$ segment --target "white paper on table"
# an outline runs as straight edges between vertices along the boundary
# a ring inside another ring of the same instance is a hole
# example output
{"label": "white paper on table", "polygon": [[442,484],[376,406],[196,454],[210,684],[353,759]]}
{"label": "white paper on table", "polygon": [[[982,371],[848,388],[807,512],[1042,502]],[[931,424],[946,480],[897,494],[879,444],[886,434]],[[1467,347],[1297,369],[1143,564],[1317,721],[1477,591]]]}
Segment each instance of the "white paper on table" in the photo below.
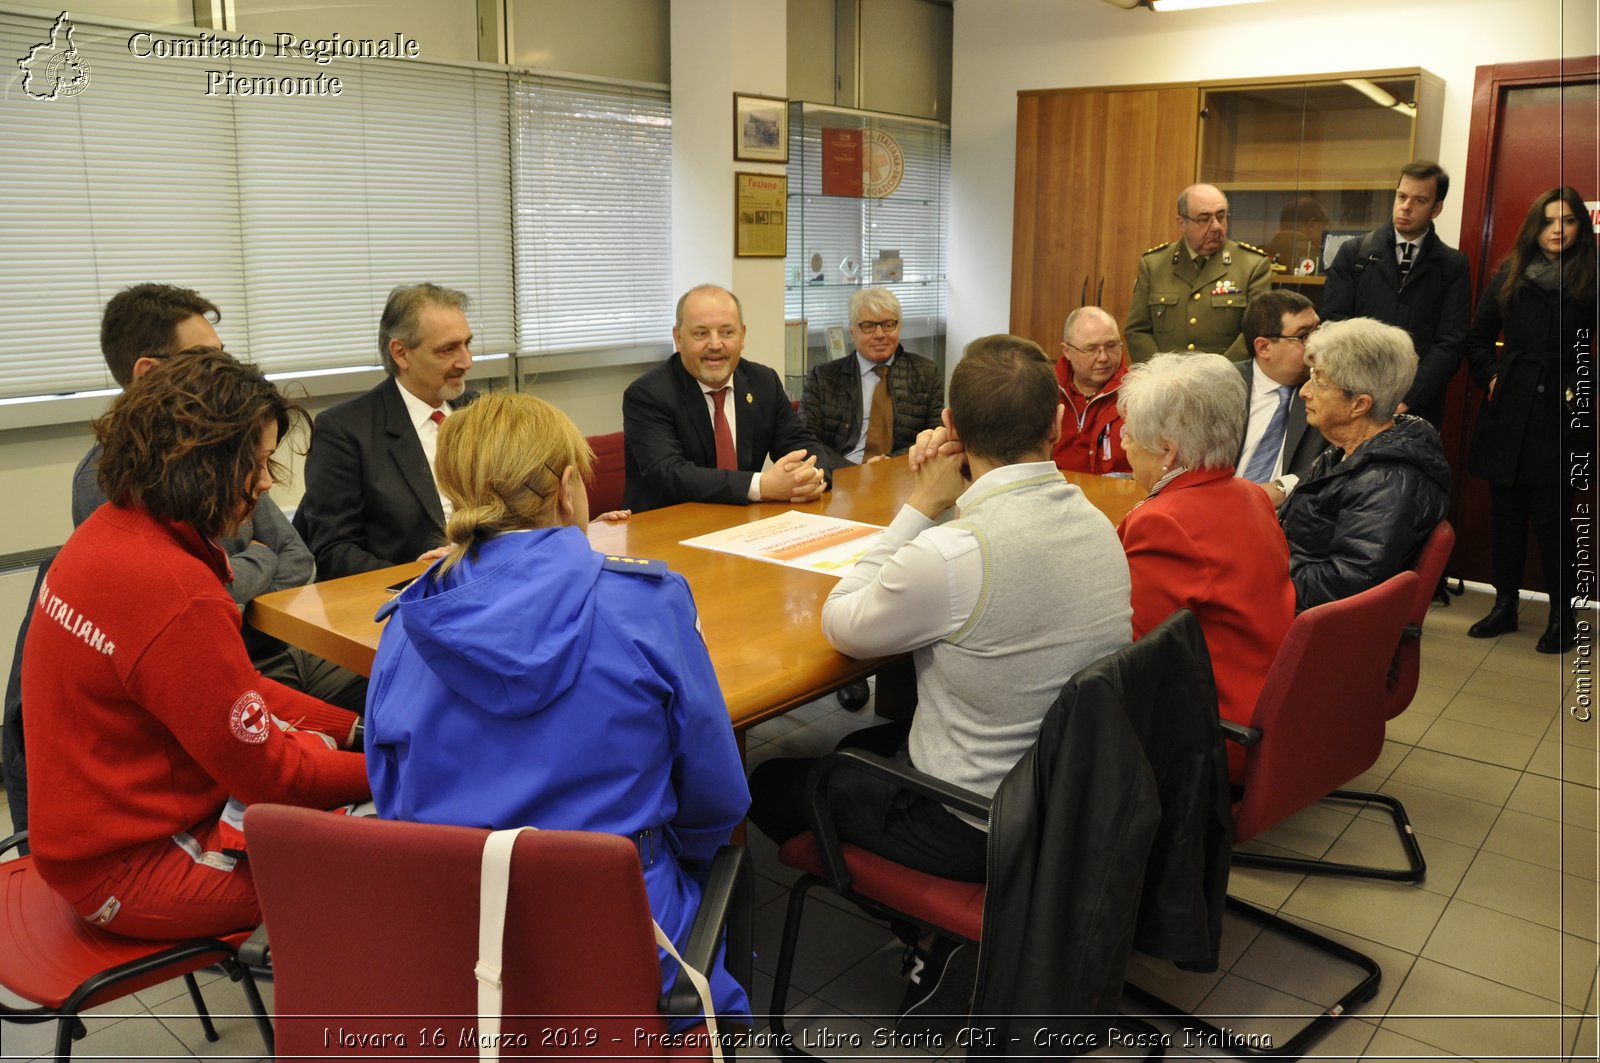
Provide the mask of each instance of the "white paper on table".
{"label": "white paper on table", "polygon": [[876,544],[885,529],[879,526],[799,511],[787,513],[683,540],[681,545],[727,553],[839,577]]}

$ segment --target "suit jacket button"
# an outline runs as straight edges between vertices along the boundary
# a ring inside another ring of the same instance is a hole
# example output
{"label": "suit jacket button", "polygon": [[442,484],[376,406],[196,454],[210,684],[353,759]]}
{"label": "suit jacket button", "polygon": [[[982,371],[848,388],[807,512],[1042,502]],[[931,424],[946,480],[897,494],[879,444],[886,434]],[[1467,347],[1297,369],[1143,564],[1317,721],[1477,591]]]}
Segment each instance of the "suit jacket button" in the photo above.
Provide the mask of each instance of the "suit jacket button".
{"label": "suit jacket button", "polygon": [[1193,325],[1197,324],[1197,318],[1191,317],[1188,324]]}

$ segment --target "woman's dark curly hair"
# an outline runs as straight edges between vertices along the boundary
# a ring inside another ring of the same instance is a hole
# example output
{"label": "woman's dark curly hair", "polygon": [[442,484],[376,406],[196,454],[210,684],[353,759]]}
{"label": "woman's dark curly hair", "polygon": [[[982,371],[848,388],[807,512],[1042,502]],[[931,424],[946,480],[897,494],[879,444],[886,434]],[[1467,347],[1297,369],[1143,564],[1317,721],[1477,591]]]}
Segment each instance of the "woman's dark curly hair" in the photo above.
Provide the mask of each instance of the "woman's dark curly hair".
{"label": "woman's dark curly hair", "polygon": [[[129,385],[92,427],[103,449],[97,479],[107,498],[119,506],[138,505],[160,520],[189,522],[204,536],[216,539],[229,532],[252,510],[259,433],[270,423],[276,424],[280,440],[288,434],[291,424],[305,422],[305,409],[285,399],[254,365],[244,364],[215,347],[193,347],[169,357]],[[274,480],[281,478],[282,467],[274,460],[270,465]]]}

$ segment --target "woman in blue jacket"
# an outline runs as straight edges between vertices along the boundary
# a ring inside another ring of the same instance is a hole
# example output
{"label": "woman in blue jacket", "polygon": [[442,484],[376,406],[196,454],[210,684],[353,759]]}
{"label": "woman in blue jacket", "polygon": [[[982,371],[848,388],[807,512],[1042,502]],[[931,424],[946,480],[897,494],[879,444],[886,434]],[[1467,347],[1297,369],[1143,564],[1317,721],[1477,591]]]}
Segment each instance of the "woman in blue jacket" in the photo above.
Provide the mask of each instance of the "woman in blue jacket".
{"label": "woman in blue jacket", "polygon": [[[561,411],[534,396],[495,392],[450,416],[440,428],[435,477],[454,509],[446,524],[449,553],[387,606],[388,621],[374,663],[366,719],[367,767],[380,816],[389,818],[500,829],[523,826],[604,832],[637,839],[653,916],[679,947],[685,943],[702,893],[696,875],[745,815],[750,799],[727,709],[698,627],[697,612],[686,581],[659,562],[609,561],[587,541],[588,505],[584,482],[594,459],[585,439]],[[711,977],[715,1005],[723,1017],[749,1013],[748,998],[719,960]],[[671,987],[677,965],[665,960],[662,986]]]}

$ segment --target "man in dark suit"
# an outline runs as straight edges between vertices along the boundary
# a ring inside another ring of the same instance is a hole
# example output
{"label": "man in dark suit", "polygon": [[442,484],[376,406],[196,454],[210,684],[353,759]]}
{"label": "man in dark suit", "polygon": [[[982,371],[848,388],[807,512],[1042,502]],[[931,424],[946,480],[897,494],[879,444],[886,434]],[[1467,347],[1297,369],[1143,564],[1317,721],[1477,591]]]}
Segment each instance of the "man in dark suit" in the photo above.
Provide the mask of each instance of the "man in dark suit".
{"label": "man in dark suit", "polygon": [[1304,356],[1306,341],[1319,325],[1318,314],[1309,299],[1289,289],[1274,289],[1252,301],[1243,316],[1242,332],[1254,357],[1234,363],[1247,387],[1246,425],[1241,450],[1236,462],[1237,474],[1262,485],[1275,506],[1280,506],[1328,443],[1319,431],[1308,427],[1300,389],[1309,376]]}
{"label": "man in dark suit", "polygon": [[1398,412],[1420,415],[1439,428],[1447,386],[1461,363],[1470,322],[1471,290],[1467,259],[1461,252],[1442,243],[1432,223],[1441,211],[1449,186],[1449,175],[1435,163],[1421,159],[1403,168],[1396,188],[1390,224],[1342,244],[1328,273],[1320,306],[1325,321],[1367,316],[1406,330],[1420,361],[1415,378]]}
{"label": "man in dark suit", "polygon": [[[688,501],[739,504],[765,500],[801,503],[818,499],[827,485],[828,464],[820,458],[820,447],[797,416],[776,372],[766,366],[740,361],[746,333],[739,302],[732,293],[711,284],[689,290],[678,302],[673,336],[678,351],[629,385],[623,399],[626,483],[623,506],[637,512]],[[768,456],[774,463],[763,472]]]}
{"label": "man in dark suit", "polygon": [[860,464],[906,451],[921,431],[938,428],[944,403],[943,375],[932,360],[905,350],[899,343],[902,308],[896,296],[886,287],[858,290],[849,300],[850,328],[855,355],[823,363],[809,371],[804,387],[800,414],[831,465]]}
{"label": "man in dark suit", "polygon": [[465,390],[465,377],[472,364],[472,333],[465,314],[469,299],[463,293],[431,284],[397,287],[391,292],[380,321],[379,348],[389,378],[366,393],[327,410],[317,417],[305,468],[306,491],[297,518],[316,557],[319,578],[326,579],[439,556],[448,505],[435,484],[432,468],[440,423],[474,396]]}

